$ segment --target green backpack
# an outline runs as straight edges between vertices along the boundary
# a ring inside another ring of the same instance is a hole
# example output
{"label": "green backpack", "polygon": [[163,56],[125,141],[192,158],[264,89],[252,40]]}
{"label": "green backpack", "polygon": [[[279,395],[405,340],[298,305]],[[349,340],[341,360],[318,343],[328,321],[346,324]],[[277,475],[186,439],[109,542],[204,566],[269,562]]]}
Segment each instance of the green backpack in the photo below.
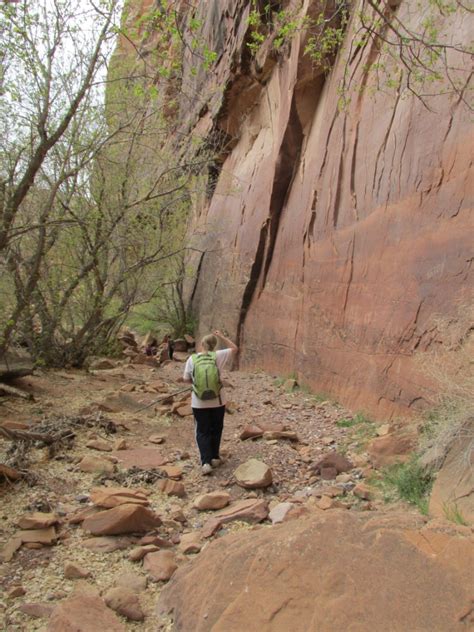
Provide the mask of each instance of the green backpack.
{"label": "green backpack", "polygon": [[202,400],[207,400],[214,399],[219,397],[222,386],[220,379],[219,370],[216,363],[216,352],[209,352],[201,355],[195,354],[192,355],[193,365],[193,390],[197,397]]}

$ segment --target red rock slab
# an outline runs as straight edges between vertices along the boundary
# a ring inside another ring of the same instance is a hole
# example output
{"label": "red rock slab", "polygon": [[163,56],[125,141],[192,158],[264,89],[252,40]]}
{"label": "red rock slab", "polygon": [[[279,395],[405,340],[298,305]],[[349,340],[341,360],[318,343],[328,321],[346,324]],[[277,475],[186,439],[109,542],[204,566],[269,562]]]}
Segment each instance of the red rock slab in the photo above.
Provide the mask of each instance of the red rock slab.
{"label": "red rock slab", "polygon": [[122,487],[96,487],[91,490],[90,495],[91,501],[97,506],[109,509],[124,504],[139,504],[145,506],[149,505],[149,501],[145,495],[142,492],[128,488]]}
{"label": "red rock slab", "polygon": [[2,551],[1,557],[4,562],[11,561],[15,552],[19,549],[22,544],[28,544],[51,545],[57,540],[57,535],[54,526],[42,529],[24,530],[16,532],[14,536],[6,543]]}
{"label": "red rock slab", "polygon": [[373,439],[366,448],[371,458],[372,463],[378,468],[388,466],[397,462],[401,462],[405,461],[409,458],[409,454],[415,449],[417,442],[417,438],[415,434],[410,433],[395,435],[390,434]]}
{"label": "red rock slab", "polygon": [[144,570],[146,570],[154,581],[165,581],[169,580],[177,568],[175,553],[172,551],[165,550],[161,551],[149,553],[145,556],[143,566]]}
{"label": "red rock slab", "polygon": [[104,602],[98,595],[88,591],[79,590],[56,606],[53,611],[48,623],[47,632],[126,632],[126,628],[113,611],[108,608]]}
{"label": "red rock slab", "polygon": [[53,513],[38,512],[34,512],[24,516],[19,520],[18,525],[21,529],[41,529],[49,527],[55,524],[59,521],[59,517]]}
{"label": "red rock slab", "polygon": [[197,509],[202,511],[209,510],[219,510],[227,506],[231,500],[231,497],[229,493],[225,491],[216,491],[203,494],[198,496],[194,499],[193,503],[193,507]]}
{"label": "red rock slab", "polygon": [[263,429],[256,425],[248,425],[244,427],[239,436],[241,440],[254,439],[258,438],[263,436]]}
{"label": "red rock slab", "polygon": [[267,502],[262,500],[252,499],[242,500],[231,505],[226,509],[219,512],[203,525],[202,536],[206,538],[211,537],[220,529],[223,524],[234,521],[242,521],[252,523],[258,523],[264,520],[268,515],[269,511]]}
{"label": "red rock slab", "polygon": [[92,440],[91,440],[86,443],[86,447],[97,450],[98,451],[111,452],[113,448],[111,444],[107,441],[99,439],[94,439]]}
{"label": "red rock slab", "polygon": [[93,535],[117,535],[121,534],[146,532],[161,525],[161,520],[159,516],[149,509],[141,505],[131,504],[123,504],[111,509],[105,510],[85,519],[81,527]]}
{"label": "red rock slab", "polygon": [[145,617],[137,594],[133,591],[125,587],[121,586],[109,589],[104,596],[104,600],[108,607],[128,619],[134,621],[142,621]]}
{"label": "red rock slab", "polygon": [[139,447],[134,449],[112,452],[111,455],[117,458],[119,466],[126,469],[133,467],[137,467],[143,469],[158,468],[168,463],[169,459],[161,454],[156,448]]}

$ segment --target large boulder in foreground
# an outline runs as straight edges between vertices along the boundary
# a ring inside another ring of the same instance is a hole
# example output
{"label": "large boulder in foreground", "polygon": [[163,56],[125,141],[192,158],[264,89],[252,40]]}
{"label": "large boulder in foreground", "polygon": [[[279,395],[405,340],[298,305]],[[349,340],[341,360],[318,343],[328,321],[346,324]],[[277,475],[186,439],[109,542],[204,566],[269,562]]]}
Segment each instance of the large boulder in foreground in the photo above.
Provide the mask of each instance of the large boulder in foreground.
{"label": "large boulder in foreground", "polygon": [[466,631],[465,621],[471,606],[470,582],[474,562],[472,544],[453,527],[451,535],[424,527],[421,518],[415,521],[405,514],[385,520],[339,510],[327,513],[315,513],[306,518],[273,527],[229,534],[212,542],[196,559],[178,569],[159,597],[158,615],[172,613],[175,632],[261,632],[334,632],[338,630],[407,632]]}

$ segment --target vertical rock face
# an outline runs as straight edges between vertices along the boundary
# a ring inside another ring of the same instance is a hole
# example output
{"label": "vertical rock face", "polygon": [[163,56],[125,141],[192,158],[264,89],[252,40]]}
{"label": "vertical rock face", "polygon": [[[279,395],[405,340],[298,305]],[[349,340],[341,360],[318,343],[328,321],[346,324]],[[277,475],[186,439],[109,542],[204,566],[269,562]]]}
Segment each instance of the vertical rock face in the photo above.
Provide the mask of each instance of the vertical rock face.
{"label": "vertical rock face", "polygon": [[[451,339],[461,340],[468,330],[465,315],[472,300],[471,254],[472,228],[472,173],[469,110],[460,94],[447,94],[441,82],[437,95],[421,100],[399,82],[398,66],[392,55],[363,39],[354,22],[349,24],[344,43],[328,75],[315,67],[304,53],[307,35],[302,30],[276,51],[270,34],[254,55],[250,50],[248,17],[255,6],[248,0],[215,0],[194,5],[175,0],[183,24],[192,20],[200,27],[190,37],[198,41],[198,52],[190,40],[181,50],[183,66],[179,86],[173,86],[179,138],[198,137],[219,154],[215,165],[210,171],[207,190],[197,194],[189,234],[191,249],[187,268],[196,272],[187,287],[187,298],[203,332],[217,326],[239,341],[241,368],[259,367],[282,374],[293,372],[316,391],[325,392],[352,406],[386,417],[424,408],[432,397],[431,387],[416,356]],[[451,43],[467,42],[471,25],[467,11],[445,16],[440,24],[439,40]],[[419,31],[430,1],[414,8],[408,0],[385,4],[404,25]],[[316,0],[270,3],[273,9],[302,7],[302,11],[314,16],[320,5]],[[467,70],[467,59],[453,47],[447,51],[447,66]],[[147,0],[134,0],[129,20],[155,5]],[[217,54],[209,69],[198,63],[207,49]],[[143,45],[145,52],[153,46],[153,35]],[[448,330],[438,325],[441,321],[449,322]],[[345,106],[341,108],[341,81]]]}
{"label": "vertical rock face", "polygon": [[[286,56],[260,66],[261,79],[254,81],[250,102],[244,102],[244,89],[236,95],[232,87],[246,78],[233,78],[220,114],[220,126],[233,137],[235,145],[225,161],[213,196],[197,217],[194,228],[205,234],[192,242],[206,251],[196,264],[197,280],[189,294],[202,331],[217,325],[239,339],[241,368],[261,367],[281,374],[293,372],[316,390],[328,392],[353,406],[386,416],[423,408],[431,396],[429,385],[415,355],[444,340],[435,323],[446,318],[463,330],[461,319],[473,297],[470,279],[472,228],[472,169],[470,156],[472,133],[466,104],[457,96],[439,94],[429,98],[428,107],[405,89],[378,84],[377,72],[367,68],[376,58],[390,69],[392,61],[366,44],[355,48],[350,58],[341,52],[328,78],[316,74],[304,54],[303,34],[294,37]],[[469,25],[454,16],[444,21],[445,36],[452,41],[467,38]],[[414,26],[417,18],[404,0],[398,10],[398,18]],[[339,87],[344,73],[351,78],[345,96],[346,108],[339,108]],[[224,16],[228,5],[249,3],[223,2],[214,10]],[[462,57],[450,51],[450,64],[462,63]],[[346,44],[356,37],[349,27]]]}

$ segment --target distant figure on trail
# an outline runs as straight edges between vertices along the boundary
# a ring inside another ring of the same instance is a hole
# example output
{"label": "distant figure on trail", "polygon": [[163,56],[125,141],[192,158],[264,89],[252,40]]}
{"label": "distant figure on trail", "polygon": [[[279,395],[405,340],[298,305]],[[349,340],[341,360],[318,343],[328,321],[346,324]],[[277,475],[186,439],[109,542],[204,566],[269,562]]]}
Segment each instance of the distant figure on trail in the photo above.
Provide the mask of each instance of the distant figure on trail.
{"label": "distant figure on trail", "polygon": [[[220,378],[220,372],[227,363],[238,351],[237,345],[223,335],[220,331],[216,330],[213,334],[205,336],[201,341],[201,351],[189,357],[184,368],[183,382],[193,383],[192,398],[191,404],[195,421],[196,440],[200,455],[202,473],[206,475],[212,472],[213,467],[218,467],[222,462],[220,455],[220,444],[222,435],[225,410],[225,397]],[[219,337],[228,347],[222,350],[215,351]]]}
{"label": "distant figure on trail", "polygon": [[145,347],[145,354],[148,356],[153,356],[157,354],[158,346],[158,344],[156,338],[151,338],[148,342],[148,343]]}
{"label": "distant figure on trail", "polygon": [[166,334],[164,338],[163,342],[167,344],[167,350],[169,359],[171,360],[173,359],[174,347],[174,341],[169,334]]}

